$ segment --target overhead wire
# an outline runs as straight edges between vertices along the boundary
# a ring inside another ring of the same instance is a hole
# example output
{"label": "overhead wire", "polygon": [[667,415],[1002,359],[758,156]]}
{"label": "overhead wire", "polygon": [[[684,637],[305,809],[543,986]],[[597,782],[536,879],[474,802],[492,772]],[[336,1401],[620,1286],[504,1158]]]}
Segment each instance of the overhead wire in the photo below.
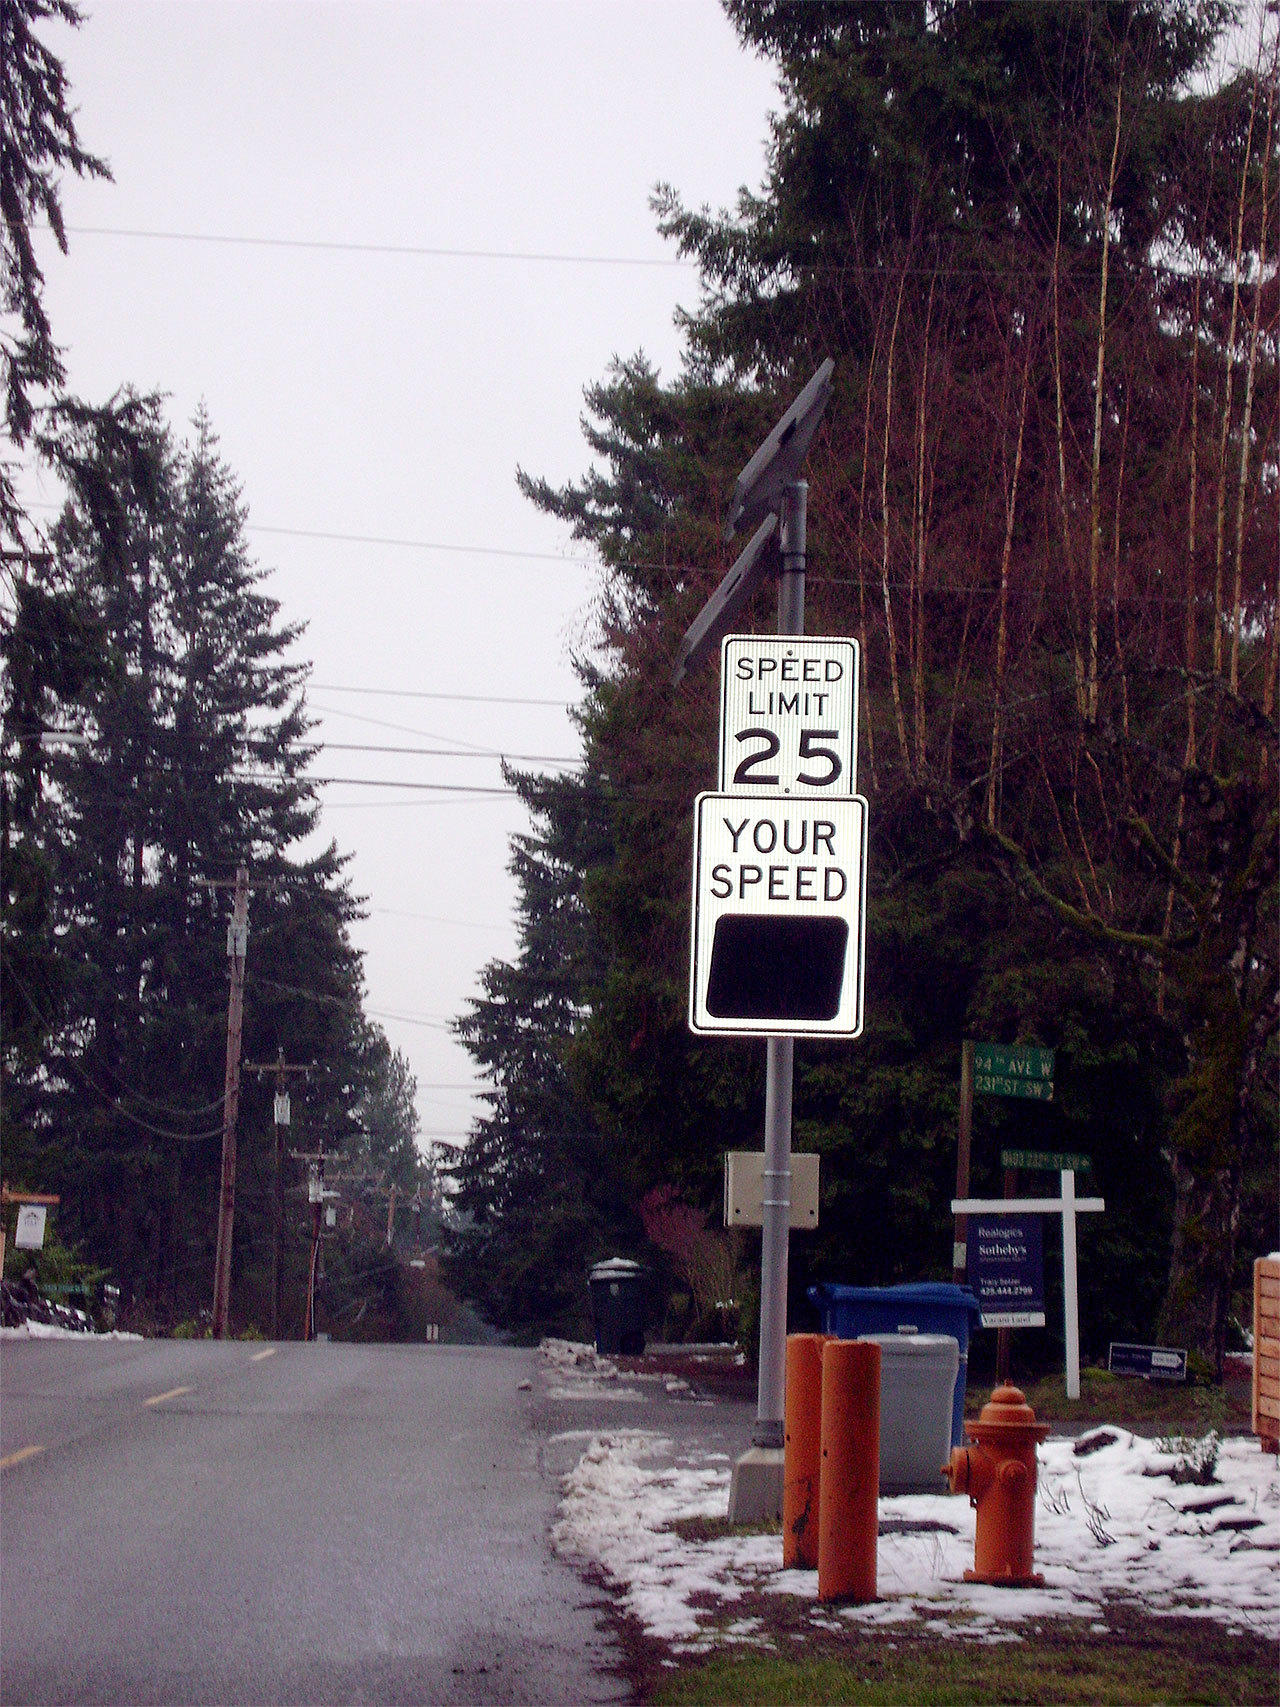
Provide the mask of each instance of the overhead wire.
{"label": "overhead wire", "polygon": [[291,984],[254,972],[248,980],[279,993],[339,1008],[362,1017],[390,1018],[402,1022],[446,1031],[451,1028],[451,1023],[436,1016],[414,1015],[374,1009],[351,999]]}
{"label": "overhead wire", "polygon": [[[664,573],[672,583],[696,576],[712,577],[725,573],[716,565],[673,563],[661,560],[622,558],[613,561],[525,550],[413,539],[269,526],[246,521],[245,531],[390,547],[574,564],[608,572],[631,571]],[[913,581],[883,580],[878,565],[863,578],[824,573],[810,564],[805,574],[808,586],[865,586],[876,592],[922,593],[924,597],[1000,597],[1002,590],[995,578],[989,585],[934,585],[921,589]],[[1186,593],[1143,593],[1107,595],[1107,604],[1183,604]],[[1043,598],[1043,587],[1009,586],[1003,590],[1005,597],[1015,599]],[[512,699],[512,703],[570,707],[572,702]],[[399,692],[394,690],[319,687],[318,691],[363,692]],[[32,502],[27,509],[61,510],[61,505]],[[1209,608],[1213,598],[1208,590],[1198,602]],[[425,696],[421,697],[466,698],[462,695]],[[474,696],[478,700],[487,700],[492,696]],[[355,716],[341,711],[332,714]]]}
{"label": "overhead wire", "polygon": [[[683,256],[625,256],[551,251],[475,248],[451,246],[176,231],[67,224],[67,234],[288,251],[365,254],[436,259],[479,260],[539,264],[601,266],[709,272],[700,259]],[[760,265],[765,275],[816,276],[962,278],[1044,278],[1048,266],[1012,267],[998,260],[986,265],[952,264],[887,265],[870,262],[829,262],[783,255]],[[1193,277],[1183,268],[1145,256],[1141,266],[1151,273],[1176,279]]]}
{"label": "overhead wire", "polygon": [[504,932],[514,927],[514,920],[496,924],[452,919],[383,907],[369,907],[369,913],[409,919],[432,924],[463,927],[484,930]]}
{"label": "overhead wire", "polygon": [[478,743],[469,742],[461,738],[424,731],[364,714],[318,704],[312,702],[308,708],[320,712],[327,716],[338,716],[374,727],[384,728],[401,733],[416,735],[424,739],[449,741],[457,751],[481,753],[487,750]]}
{"label": "overhead wire", "polygon": [[511,752],[492,749],[473,752],[454,749],[423,748],[389,745],[341,743],[325,740],[322,745],[323,751],[360,752],[422,756],[467,758],[480,760],[497,758],[506,761],[533,762],[566,765],[579,765],[582,759],[565,756]]}
{"label": "overhead wire", "polygon": [[570,709],[574,701],[438,691],[397,689],[313,682],[308,685],[313,691],[347,693],[359,695],[474,703],[487,703],[563,709]]}
{"label": "overhead wire", "polygon": [[511,250],[333,240],[151,230],[95,226],[67,225],[64,230],[73,235],[106,236],[158,241],[186,242],[250,248],[366,254],[447,259],[515,261],[513,262],[674,269],[693,269],[699,264],[680,257],[648,257],[523,250]]}
{"label": "overhead wire", "polygon": [[[202,1132],[192,1133],[163,1128],[133,1113],[120,1099],[97,1083],[74,1057],[64,1056],[57,1060],[54,1071],[69,1070],[89,1089],[115,1109],[124,1119],[153,1135],[181,1142],[203,1142],[220,1135],[223,1129],[221,1124]],[[24,980],[9,963],[4,974],[21,990],[31,1010],[46,1027],[52,1027],[53,1022],[32,995]],[[211,1112],[213,1108],[223,1106],[224,1098],[220,1097],[213,1102],[189,1111],[160,1103],[144,1094],[130,1090],[129,1094],[171,1115],[180,1117],[189,1112],[194,1115]]]}

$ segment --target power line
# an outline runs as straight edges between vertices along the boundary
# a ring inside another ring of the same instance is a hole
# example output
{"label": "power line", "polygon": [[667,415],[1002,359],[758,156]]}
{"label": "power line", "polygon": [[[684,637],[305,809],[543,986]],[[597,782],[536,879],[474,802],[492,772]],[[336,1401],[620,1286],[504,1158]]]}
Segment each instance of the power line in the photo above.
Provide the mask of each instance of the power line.
{"label": "power line", "polygon": [[372,914],[378,914],[414,920],[433,924],[502,932],[513,927],[514,921],[498,924],[473,921],[464,921],[382,907],[371,907],[367,910]]}
{"label": "power line", "polygon": [[594,560],[586,557],[569,557],[559,553],[425,540],[393,536],[374,536],[326,530],[302,529],[249,522],[245,524],[246,532],[325,541],[516,559],[559,563],[567,567],[599,567]]}
{"label": "power line", "polygon": [[[202,1132],[183,1132],[160,1127],[132,1112],[123,1102],[96,1082],[73,1056],[64,1054],[56,1058],[55,1071],[69,1070],[84,1085],[117,1111],[121,1117],[152,1135],[182,1142],[202,1142],[222,1134],[221,1125]],[[123,1086],[130,1097],[148,1104],[169,1116],[202,1115],[222,1106],[222,1098],[189,1110],[163,1104],[140,1092]],[[18,986],[31,1009],[47,1028],[53,1023],[35,999],[26,983],[9,963],[4,972]]]}
{"label": "power line", "polygon": [[418,690],[405,690],[384,688],[351,686],[313,682],[308,684],[312,691],[346,693],[359,695],[479,703],[503,704],[568,709],[572,702],[562,700]]}
{"label": "power line", "polygon": [[[459,260],[481,260],[538,264],[604,266],[693,271],[712,276],[712,269],[700,260],[679,256],[650,257],[386,243],[67,225],[68,234],[242,248],[325,253],[344,253]],[[1044,279],[1050,265],[1013,267],[995,260],[991,263],[894,265],[884,263],[816,260],[810,255],[782,255],[762,268],[764,273],[785,280],[782,288],[794,291],[806,275],[825,277],[845,276],[868,278],[999,278]],[[1198,276],[1223,284],[1232,283],[1231,277],[1221,272],[1190,273],[1186,268],[1145,256],[1137,268],[1161,277],[1189,280]],[[1095,255],[1082,257],[1097,264]]]}
{"label": "power line", "polygon": [[488,796],[474,795],[443,797],[386,798],[375,800],[326,800],[322,809],[326,812],[356,810],[379,810],[403,808],[443,808],[456,806],[499,803],[504,797],[497,792]]}
{"label": "power line", "polygon": [[448,1032],[451,1028],[448,1022],[366,1007],[363,1012],[371,1017],[398,1023],[409,1024]]}
{"label": "power line", "polygon": [[690,270],[699,264],[682,258],[581,254],[553,252],[463,248],[440,246],[234,235],[69,225],[65,229],[71,234],[242,247],[322,252],[357,253],[414,257],[576,265],[617,266]]}
{"label": "power line", "polygon": [[[518,795],[518,791],[512,788],[481,785],[448,784],[347,777],[302,776],[296,780],[303,784],[320,786],[341,785],[403,789],[417,791],[463,794],[476,797]],[[241,783],[266,784],[276,783],[281,780],[278,776],[248,773],[237,773],[230,779]]]}
{"label": "power line", "polygon": [[[425,731],[384,719],[353,712],[343,709],[309,702],[308,710],[319,712],[326,716],[336,716],[371,726],[417,736],[421,739],[449,742],[452,747],[461,752],[480,754],[490,750],[477,743],[449,735]],[[317,752],[322,750],[324,743],[320,741],[315,743]]]}
{"label": "power line", "polygon": [[[662,572],[673,582],[697,576],[715,577],[722,571],[713,565],[630,559],[610,561],[517,549],[272,526],[246,522],[246,532],[397,548],[425,550],[557,563],[615,573],[623,571]],[[996,583],[932,584],[919,589],[914,581],[889,580],[889,592],[922,593],[926,599],[941,597],[999,597],[1002,589]],[[861,577],[809,572],[806,579],[810,586],[866,587],[870,592],[883,593],[885,586],[878,564]],[[1118,599],[1108,593],[1106,602],[1129,606],[1153,604],[1181,605],[1187,602],[1185,593],[1160,593],[1149,591],[1120,595]],[[1043,585],[1009,585],[1003,592],[1008,599],[1035,600],[1046,597]],[[501,699],[494,695],[492,702],[568,708],[569,701]],[[400,694],[402,690],[313,686],[319,691]],[[411,694],[404,692],[404,697],[489,700],[490,696]],[[29,510],[61,511],[63,505],[31,501],[24,506]],[[1211,598],[1207,591],[1196,597],[1195,604],[1207,609]]]}
{"label": "power line", "polygon": [[449,1030],[451,1022],[432,1016],[407,1014],[369,1008],[350,998],[293,985],[256,973],[250,981],[278,993],[346,1010],[358,1016],[388,1018],[406,1023],[421,1025],[441,1030]]}
{"label": "power line", "polygon": [[326,740],[321,743],[322,751],[386,753],[417,756],[452,757],[485,760],[497,758],[506,761],[535,762],[577,766],[583,762],[580,758],[563,756],[505,752],[497,749],[491,749],[472,751],[387,745],[336,743]]}
{"label": "power line", "polygon": [[[596,568],[601,566],[593,559],[585,556],[571,557],[560,553],[461,543],[434,541],[396,536],[382,536],[274,525],[245,521],[244,528],[247,533],[394,548],[442,552],[478,556],[549,562],[575,568]],[[24,503],[24,509],[61,513],[66,505],[42,500],[31,500]],[[632,566],[659,568],[663,565],[637,565]]]}

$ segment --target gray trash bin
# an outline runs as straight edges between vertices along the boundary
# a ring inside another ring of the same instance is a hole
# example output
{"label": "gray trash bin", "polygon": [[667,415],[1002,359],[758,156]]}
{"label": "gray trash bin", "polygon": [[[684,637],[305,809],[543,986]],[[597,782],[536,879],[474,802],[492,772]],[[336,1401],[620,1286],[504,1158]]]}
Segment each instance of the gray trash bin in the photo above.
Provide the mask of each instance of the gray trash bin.
{"label": "gray trash bin", "polygon": [[607,1355],[640,1355],[644,1352],[648,1272],[640,1263],[624,1258],[615,1258],[595,1264],[588,1273],[597,1352]]}
{"label": "gray trash bin", "polygon": [[948,1487],[941,1468],[951,1454],[952,1397],[959,1366],[959,1346],[954,1336],[931,1334],[899,1333],[858,1336],[881,1346],[880,1451],[880,1494],[945,1493]]}
{"label": "gray trash bin", "polygon": [[952,1402],[951,1446],[963,1443],[968,1348],[971,1329],[977,1325],[980,1315],[977,1297],[970,1289],[949,1283],[927,1282],[872,1288],[825,1283],[809,1288],[808,1297],[819,1309],[822,1332],[848,1339],[900,1331],[953,1336],[959,1345],[959,1371]]}

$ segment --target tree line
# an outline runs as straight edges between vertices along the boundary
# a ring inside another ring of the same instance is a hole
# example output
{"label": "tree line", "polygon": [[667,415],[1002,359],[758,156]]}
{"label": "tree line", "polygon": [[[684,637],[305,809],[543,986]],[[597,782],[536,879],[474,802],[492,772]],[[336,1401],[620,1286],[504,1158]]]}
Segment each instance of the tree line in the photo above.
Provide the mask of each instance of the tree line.
{"label": "tree line", "polygon": [[[1218,1369],[1251,1258],[1276,1244],[1278,339],[1275,18],[1264,9],[1141,0],[1089,5],[725,0],[744,47],[771,60],[781,88],[764,186],[719,215],[656,191],[659,228],[701,270],[700,302],[684,314],[681,371],[665,382],[636,354],[586,390],[590,474],[566,484],[522,473],[525,494],[594,548],[605,571],[596,649],[580,660],[585,769],[572,779],[512,773],[535,824],[512,848],[525,928],[517,958],[492,964],[459,1033],[493,1081],[492,1105],[454,1171],[466,1223],[454,1243],[454,1273],[495,1315],[530,1332],[582,1327],[587,1260],[620,1249],[661,1262],[640,1215],[648,1193],[668,1189],[705,1221],[717,1212],[722,1151],[760,1147],[763,1049],[693,1038],[685,1024],[692,798],[715,783],[717,671],[669,684],[679,638],[726,568],[719,532],[736,472],[821,358],[835,358],[835,392],[810,455],[808,631],[857,637],[863,674],[859,785],[871,804],[866,1033],[798,1049],[795,1144],[822,1154],[821,1227],[792,1243],[793,1316],[813,1278],[875,1283],[948,1276],[961,1039],[1053,1046],[1060,1065],[1052,1105],[979,1103],[974,1188],[998,1192],[1000,1146],[1087,1151],[1108,1206],[1081,1262],[1086,1350],[1158,1335]],[[771,587],[741,625],[771,627]]]}

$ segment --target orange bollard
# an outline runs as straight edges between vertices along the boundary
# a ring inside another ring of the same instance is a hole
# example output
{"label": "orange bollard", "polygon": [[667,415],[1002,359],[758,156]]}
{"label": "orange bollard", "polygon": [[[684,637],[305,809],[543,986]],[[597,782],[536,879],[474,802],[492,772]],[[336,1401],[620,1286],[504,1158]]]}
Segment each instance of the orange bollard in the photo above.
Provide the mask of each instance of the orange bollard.
{"label": "orange bollard", "polygon": [[877,1559],[881,1350],[875,1343],[831,1340],[823,1347],[818,1569],[818,1597],[821,1602],[839,1599],[863,1602],[875,1600]]}
{"label": "orange bollard", "polygon": [[783,1502],[783,1566],[787,1569],[816,1569],[818,1565],[818,1520],[820,1493],[823,1346],[828,1336],[817,1334],[788,1335],[786,1346],[785,1435]]}

